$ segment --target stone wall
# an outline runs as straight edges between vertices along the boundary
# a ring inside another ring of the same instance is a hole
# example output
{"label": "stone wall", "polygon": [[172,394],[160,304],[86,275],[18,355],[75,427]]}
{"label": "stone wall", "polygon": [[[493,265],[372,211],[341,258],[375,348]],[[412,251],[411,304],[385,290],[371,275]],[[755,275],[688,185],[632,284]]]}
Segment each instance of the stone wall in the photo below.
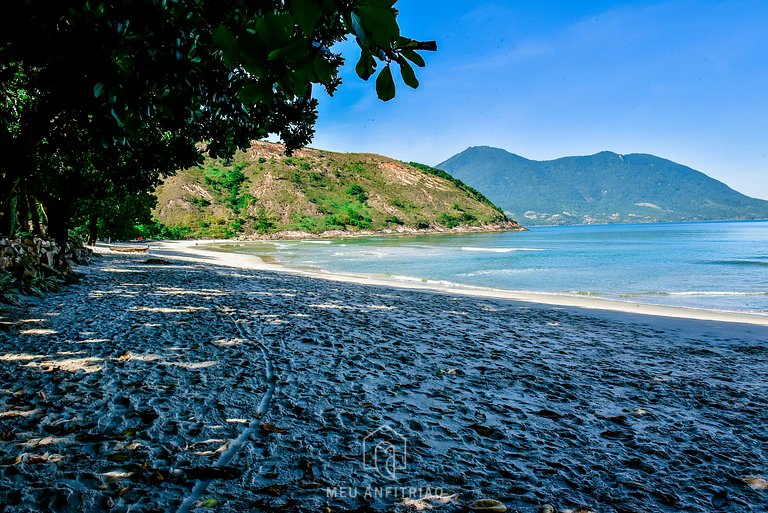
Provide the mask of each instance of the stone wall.
{"label": "stone wall", "polygon": [[25,282],[41,274],[47,276],[62,276],[68,273],[72,264],[90,264],[93,255],[92,251],[76,241],[69,243],[65,254],[66,268],[55,268],[55,257],[61,247],[54,241],[34,236],[26,236],[14,239],[0,238],[0,273],[4,274],[9,273],[19,280],[23,286]]}

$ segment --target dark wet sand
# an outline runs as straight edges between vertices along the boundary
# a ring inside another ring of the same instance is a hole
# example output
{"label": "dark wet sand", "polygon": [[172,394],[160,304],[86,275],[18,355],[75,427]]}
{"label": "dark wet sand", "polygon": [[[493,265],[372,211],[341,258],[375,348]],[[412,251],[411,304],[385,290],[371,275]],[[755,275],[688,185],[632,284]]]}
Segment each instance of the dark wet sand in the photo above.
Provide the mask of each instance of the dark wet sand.
{"label": "dark wet sand", "polygon": [[[768,471],[768,329],[764,327],[589,311],[333,282],[292,275],[183,262],[171,266],[143,265],[144,255],[110,255],[88,268],[82,284],[31,302],[25,309],[0,311],[0,508],[9,511],[183,511],[211,505],[218,511],[341,511],[371,506],[377,510],[410,510],[401,495],[456,494],[437,510],[454,511],[479,498],[499,499],[512,511],[533,512],[544,502],[562,509],[585,507],[597,512],[715,511],[768,512],[768,491],[760,489]],[[387,426],[396,456],[404,451],[392,432],[405,440],[406,464],[392,474],[363,467],[363,445],[380,426]]]}

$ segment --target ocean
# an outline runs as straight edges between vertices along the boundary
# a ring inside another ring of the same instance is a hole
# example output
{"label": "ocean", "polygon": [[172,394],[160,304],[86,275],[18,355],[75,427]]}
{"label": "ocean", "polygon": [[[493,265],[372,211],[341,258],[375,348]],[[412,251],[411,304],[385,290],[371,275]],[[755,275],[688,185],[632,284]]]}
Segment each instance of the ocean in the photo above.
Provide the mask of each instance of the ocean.
{"label": "ocean", "polygon": [[526,232],[350,238],[330,240],[284,241],[226,244],[225,248],[232,251],[251,253],[291,268],[374,276],[402,282],[413,281],[443,285],[487,287],[506,290],[596,297],[614,300],[715,310],[768,314],[768,221],[739,222],[677,223],[532,227]]}

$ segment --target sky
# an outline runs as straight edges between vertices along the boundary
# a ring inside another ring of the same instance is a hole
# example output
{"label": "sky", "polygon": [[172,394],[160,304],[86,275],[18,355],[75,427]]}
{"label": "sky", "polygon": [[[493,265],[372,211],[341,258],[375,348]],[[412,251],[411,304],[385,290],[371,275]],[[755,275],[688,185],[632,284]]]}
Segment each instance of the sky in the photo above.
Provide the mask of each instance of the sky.
{"label": "sky", "polygon": [[416,71],[422,85],[413,91],[399,81],[397,98],[384,103],[375,96],[374,78],[365,83],[353,73],[358,54],[353,41],[334,48],[348,59],[342,74],[343,83],[333,98],[319,92],[319,118],[312,147],[345,152],[372,152],[403,160],[435,165],[471,146],[492,145],[531,159],[544,160],[609,150],[619,153],[649,153],[678,162],[705,173],[750,196],[768,199],[768,0],[707,1],[701,0],[613,2],[609,1],[537,0],[478,1],[399,0],[396,5],[403,35],[420,40],[438,40],[438,53],[424,53],[427,67]]}

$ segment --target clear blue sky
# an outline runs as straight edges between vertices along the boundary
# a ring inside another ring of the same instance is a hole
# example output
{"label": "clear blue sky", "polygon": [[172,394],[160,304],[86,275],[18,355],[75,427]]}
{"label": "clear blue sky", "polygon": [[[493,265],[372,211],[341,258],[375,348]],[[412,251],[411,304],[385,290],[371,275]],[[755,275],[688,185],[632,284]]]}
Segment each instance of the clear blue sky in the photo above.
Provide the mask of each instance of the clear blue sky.
{"label": "clear blue sky", "polygon": [[340,89],[332,99],[320,94],[320,115],[313,147],[339,151],[371,152],[435,165],[470,146],[491,145],[534,159],[548,159],[610,150],[620,153],[650,153],[679,162],[706,173],[747,194],[768,199],[768,0],[627,2],[519,0],[479,1],[399,0],[397,4],[403,34],[419,39],[437,39],[440,51],[426,56],[428,68],[417,70],[422,86],[413,92],[400,83],[397,99],[387,103],[376,100],[373,81],[363,82],[354,75],[354,42],[339,46],[348,59]]}

